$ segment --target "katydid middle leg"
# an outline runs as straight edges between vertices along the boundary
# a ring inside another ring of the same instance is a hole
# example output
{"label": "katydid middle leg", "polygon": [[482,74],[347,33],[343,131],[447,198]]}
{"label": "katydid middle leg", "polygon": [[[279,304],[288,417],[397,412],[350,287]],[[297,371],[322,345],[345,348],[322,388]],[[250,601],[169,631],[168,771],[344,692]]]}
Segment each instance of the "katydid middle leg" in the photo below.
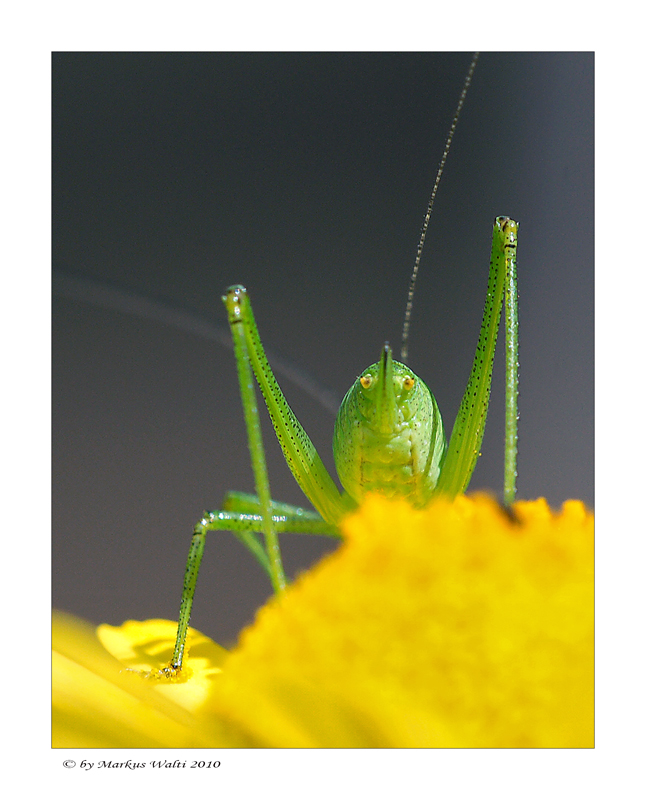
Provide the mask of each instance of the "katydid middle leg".
{"label": "katydid middle leg", "polygon": [[[194,528],[185,572],[176,641],[172,660],[166,672],[176,674],[181,671],[185,656],[187,634],[198,576],[207,534],[218,531],[230,531],[254,555],[271,580],[272,572],[268,554],[257,534],[264,532],[266,521],[261,513],[261,505],[257,496],[243,493],[229,492],[225,498],[223,510],[206,512]],[[275,533],[299,533],[338,536],[338,529],[323,520],[316,512],[287,504],[272,502],[271,523]]]}

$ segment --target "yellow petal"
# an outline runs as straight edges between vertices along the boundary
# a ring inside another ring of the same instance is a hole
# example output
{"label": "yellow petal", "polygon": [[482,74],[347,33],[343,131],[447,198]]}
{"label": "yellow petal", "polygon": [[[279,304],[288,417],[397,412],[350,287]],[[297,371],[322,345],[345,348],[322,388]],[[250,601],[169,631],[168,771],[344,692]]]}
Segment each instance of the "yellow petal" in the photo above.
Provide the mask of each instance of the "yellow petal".
{"label": "yellow petal", "polygon": [[186,665],[183,671],[183,681],[154,680],[155,674],[169,663],[172,657],[178,623],[167,620],[157,619],[142,622],[131,620],[118,627],[103,624],[97,628],[98,638],[107,650],[124,665],[131,670],[150,674],[153,679],[155,690],[190,711],[197,711],[204,703],[213,687],[213,683],[221,672],[221,666],[228,654],[226,650],[193,628],[188,629]]}
{"label": "yellow petal", "polygon": [[146,681],[138,674],[131,672],[104,649],[90,625],[71,616],[57,612],[53,621],[53,747],[212,747],[227,742],[216,720],[204,718],[195,712],[196,700],[186,701],[184,684],[160,687],[157,682]]}

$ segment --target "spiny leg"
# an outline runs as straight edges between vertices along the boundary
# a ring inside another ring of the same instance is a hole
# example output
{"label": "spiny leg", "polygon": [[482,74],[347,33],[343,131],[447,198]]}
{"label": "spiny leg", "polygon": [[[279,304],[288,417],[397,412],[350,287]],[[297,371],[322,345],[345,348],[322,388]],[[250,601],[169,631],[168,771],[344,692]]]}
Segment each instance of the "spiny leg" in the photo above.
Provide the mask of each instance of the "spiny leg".
{"label": "spiny leg", "polygon": [[341,495],[334,481],[325,467],[309,437],[289,406],[271,369],[262,345],[247,292],[243,286],[231,286],[224,299],[229,315],[232,332],[237,331],[240,336],[244,335],[246,349],[254,374],[259,385],[278,440],[288,465],[295,479],[309,500],[323,518],[332,525],[337,524],[345,513],[357,504],[346,494]]}
{"label": "spiny leg", "polygon": [[228,303],[228,295],[222,298],[227,306],[230,327],[233,339],[241,397],[247,431],[248,441],[257,494],[263,522],[262,529],[265,539],[265,549],[269,559],[270,577],[274,591],[278,593],[284,589],[286,584],[277,535],[273,525],[269,482],[253,378],[250,362],[250,355],[245,330],[245,321],[238,303]]}
{"label": "spiny leg", "polygon": [[[286,585],[279,545],[272,512],[270,490],[249,351],[245,330],[247,326],[239,302],[229,302],[231,292],[223,298],[228,311],[228,319],[231,331],[249,447],[256,488],[258,511],[255,530],[250,530],[244,518],[249,515],[239,513],[228,519],[217,519],[218,525],[215,529],[228,529],[236,532],[241,541],[250,549],[268,573],[275,592],[281,592]],[[186,644],[186,638],[197,580],[209,523],[216,524],[215,514],[213,519],[204,518],[195,526],[186,567],[176,640],[172,661],[166,671],[173,677],[181,671]],[[256,530],[264,532],[264,548],[254,534]]]}
{"label": "spiny leg", "polygon": [[482,324],[471,372],[452,432],[446,456],[436,490],[452,497],[466,490],[479,455],[487,416],[496,343],[505,291],[507,287],[507,301],[514,311],[506,315],[508,341],[506,351],[507,377],[507,402],[505,460],[505,504],[513,501],[515,489],[517,425],[518,358],[517,351],[518,321],[515,283],[517,234],[518,224],[507,217],[498,217],[494,223],[490,266],[486,300]]}
{"label": "spiny leg", "polygon": [[515,499],[516,491],[518,436],[519,357],[518,352],[518,343],[519,331],[516,256],[516,230],[512,234],[513,239],[505,248],[506,269],[505,294],[505,319],[506,341],[505,355],[506,373],[505,422],[505,456],[503,498],[506,506],[511,506]]}
{"label": "spiny leg", "polygon": [[[347,495],[341,496],[309,438],[288,405],[266,358],[245,289],[239,285],[229,288],[223,300],[227,309],[233,342],[257,495],[252,499],[253,513],[249,514],[242,506],[236,505],[238,495],[231,495],[229,501],[234,507],[207,516],[195,528],[186,569],[177,636],[173,659],[166,672],[173,677],[181,670],[189,621],[206,530],[230,530],[249,548],[269,574],[275,592],[283,591],[286,583],[281,561],[277,532],[282,531],[336,535],[336,522],[355,504]],[[252,370],[261,390],[281,448],[296,480],[325,521],[310,512],[291,513],[289,505],[272,504],[259,420]],[[265,534],[264,548],[256,535],[259,531]]]}
{"label": "spiny leg", "polygon": [[[266,551],[256,534],[264,532],[265,522],[263,515],[257,512],[262,504],[256,496],[230,492],[225,502],[226,506],[231,500],[241,508],[248,499],[248,511],[221,510],[206,512],[194,529],[185,571],[176,642],[172,659],[167,671],[173,675],[181,672],[186,648],[186,638],[190,620],[196,585],[205,544],[206,534],[211,531],[230,531],[251,551],[271,579],[271,563]],[[282,503],[272,503],[272,525],[276,533],[297,533],[339,536],[337,529],[326,522],[316,513]]]}

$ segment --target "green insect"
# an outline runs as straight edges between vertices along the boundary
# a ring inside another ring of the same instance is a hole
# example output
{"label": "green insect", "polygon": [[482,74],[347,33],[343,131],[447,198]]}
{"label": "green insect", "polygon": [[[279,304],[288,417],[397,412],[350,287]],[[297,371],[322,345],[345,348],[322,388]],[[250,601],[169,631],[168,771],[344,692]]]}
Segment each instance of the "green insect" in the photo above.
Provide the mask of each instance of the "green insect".
{"label": "green insect", "polygon": [[[437,402],[424,382],[406,366],[408,328],[416,275],[435,194],[477,58],[477,53],[467,74],[428,207],[411,282],[404,329],[401,361],[395,361],[389,344],[384,345],[379,360],[363,370],[342,401],[334,429],[333,450],[336,469],[344,491],[340,492],[306,433],[286,401],[266,357],[245,287],[232,285],[223,297],[230,324],[257,495],[234,492],[227,493],[222,510],[207,512],[195,527],[185,573],[176,644],[172,660],[164,672],[175,677],[182,669],[189,622],[199,568],[208,531],[229,530],[252,552],[268,575],[276,593],[286,587],[277,534],[288,532],[337,536],[340,519],[359,504],[367,492],[407,498],[414,507],[422,507],[439,494],[450,497],[466,491],[480,451],[487,415],[496,342],[503,304],[506,309],[506,397],[504,501],[508,506],[514,500],[517,450],[518,336],[516,277],[517,223],[506,216],[498,217],[494,223],[488,286],[483,319],[471,372],[448,444]],[[295,478],[316,512],[271,500],[254,386],[255,375],[285,458]]]}

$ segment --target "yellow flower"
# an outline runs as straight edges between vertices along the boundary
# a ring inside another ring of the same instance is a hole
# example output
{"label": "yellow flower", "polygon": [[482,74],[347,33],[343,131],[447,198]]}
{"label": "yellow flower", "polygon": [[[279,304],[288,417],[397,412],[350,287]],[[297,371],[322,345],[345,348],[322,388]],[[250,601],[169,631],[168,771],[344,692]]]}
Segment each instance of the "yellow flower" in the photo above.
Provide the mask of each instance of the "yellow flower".
{"label": "yellow flower", "polygon": [[53,622],[53,689],[52,738],[54,747],[211,747],[222,743],[216,726],[209,715],[206,720],[200,712],[211,683],[217,679],[226,651],[196,631],[190,629],[191,657],[189,661],[190,678],[186,683],[174,684],[144,679],[136,670],[150,670],[170,660],[177,624],[166,620],[152,620],[142,623],[129,621],[119,628],[103,625],[95,631],[88,623],[56,611]]}
{"label": "yellow flower", "polygon": [[[222,666],[224,672],[206,686],[196,707],[200,729],[229,746],[288,747],[593,747],[592,540],[593,516],[577,501],[566,502],[560,514],[553,514],[544,501],[516,503],[513,518],[484,496],[436,502],[421,511],[413,511],[406,503],[373,496],[344,523],[345,544],[262,609]],[[171,695],[182,686],[165,686]]]}

